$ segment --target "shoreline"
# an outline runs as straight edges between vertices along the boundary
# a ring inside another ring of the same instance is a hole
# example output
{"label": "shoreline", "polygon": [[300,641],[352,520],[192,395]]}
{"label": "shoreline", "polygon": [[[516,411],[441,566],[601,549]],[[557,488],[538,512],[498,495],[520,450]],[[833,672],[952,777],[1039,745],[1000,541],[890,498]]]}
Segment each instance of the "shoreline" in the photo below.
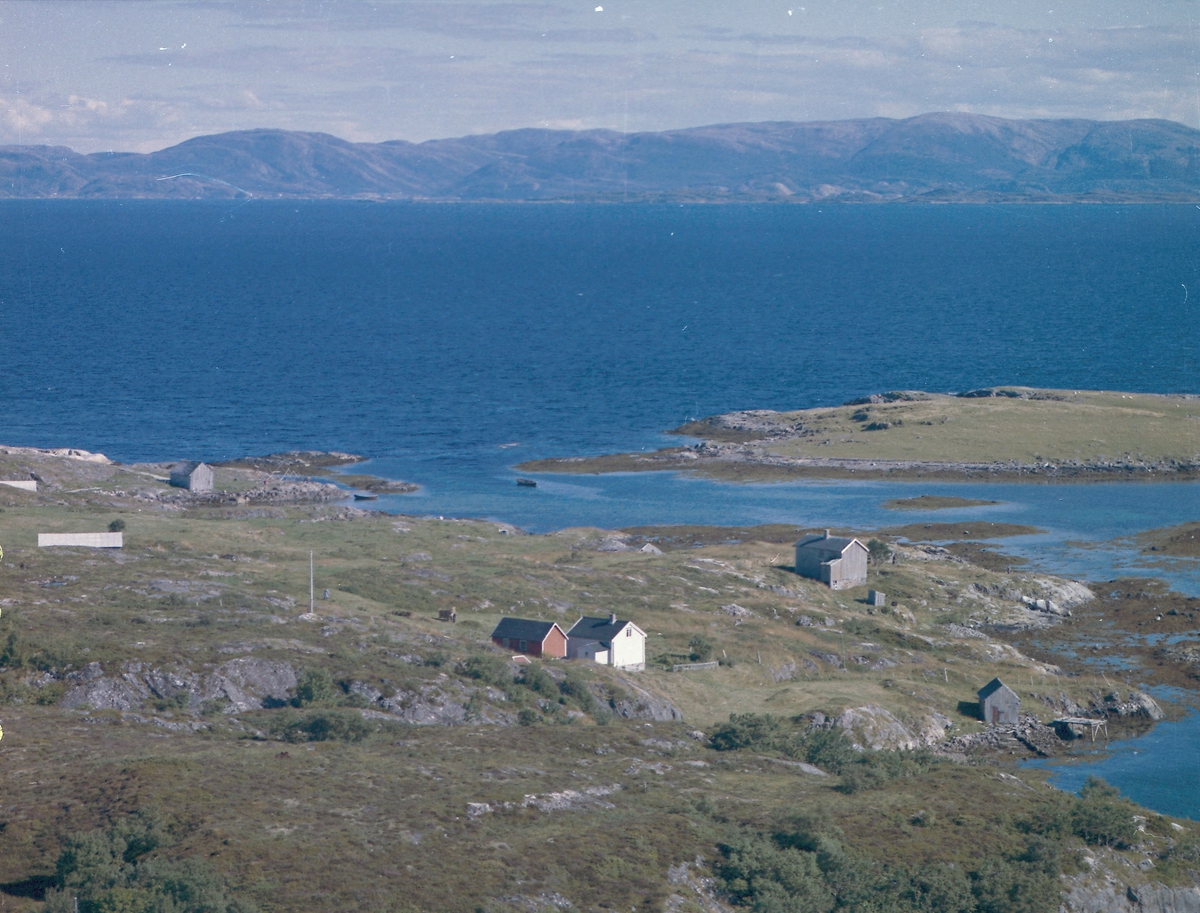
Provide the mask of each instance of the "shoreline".
{"label": "shoreline", "polygon": [[1200,481],[1200,462],[1180,461],[1081,463],[1044,463],[941,461],[804,457],[780,457],[745,446],[733,451],[723,448],[713,454],[694,448],[665,448],[651,453],[621,453],[590,457],[549,458],[522,462],[513,468],[519,472],[594,475],[627,472],[682,471],[720,481],[743,482],[776,482],[812,479],[871,479],[895,481],[940,481],[1052,483]]}

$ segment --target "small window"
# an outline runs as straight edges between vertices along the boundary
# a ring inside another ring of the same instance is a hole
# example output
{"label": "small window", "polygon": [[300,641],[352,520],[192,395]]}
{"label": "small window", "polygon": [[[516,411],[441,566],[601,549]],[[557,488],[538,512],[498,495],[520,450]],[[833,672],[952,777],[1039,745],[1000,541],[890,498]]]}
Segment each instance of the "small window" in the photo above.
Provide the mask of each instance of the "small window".
{"label": "small window", "polygon": [[632,635],[632,629],[627,627],[626,632],[626,636],[628,637]]}
{"label": "small window", "polygon": [[519,642],[519,650],[523,652],[527,650],[527,643],[524,639]]}

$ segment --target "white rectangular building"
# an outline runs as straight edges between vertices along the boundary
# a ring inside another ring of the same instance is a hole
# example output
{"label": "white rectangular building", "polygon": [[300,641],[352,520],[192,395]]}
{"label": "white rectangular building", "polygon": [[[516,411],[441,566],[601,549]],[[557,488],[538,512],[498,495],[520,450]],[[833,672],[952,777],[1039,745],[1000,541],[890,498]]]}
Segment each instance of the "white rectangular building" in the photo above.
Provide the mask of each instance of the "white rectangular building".
{"label": "white rectangular building", "polygon": [[123,532],[118,532],[104,533],[39,533],[38,538],[38,547],[78,547],[101,548],[123,548]]}

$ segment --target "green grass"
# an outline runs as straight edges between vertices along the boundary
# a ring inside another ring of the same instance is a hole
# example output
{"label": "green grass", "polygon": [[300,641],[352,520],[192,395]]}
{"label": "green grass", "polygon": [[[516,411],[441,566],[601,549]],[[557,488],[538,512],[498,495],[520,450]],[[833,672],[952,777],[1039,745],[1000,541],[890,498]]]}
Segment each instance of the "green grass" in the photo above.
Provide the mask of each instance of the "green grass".
{"label": "green grass", "polygon": [[[1057,475],[1100,474],[1113,478],[1138,477],[1151,465],[1157,472],[1195,472],[1200,461],[1200,397],[1004,387],[985,397],[910,392],[890,401],[781,412],[734,413],[684,425],[674,431],[704,440],[710,447],[697,451],[679,447],[652,454],[617,454],[584,459],[541,460],[521,465],[522,470],[575,473],[685,469],[734,480],[813,476],[850,477],[854,473],[902,478],[971,477],[1017,479],[1053,470]],[[834,465],[770,463],[769,458],[832,460]],[[871,466],[872,460],[911,465]]]}

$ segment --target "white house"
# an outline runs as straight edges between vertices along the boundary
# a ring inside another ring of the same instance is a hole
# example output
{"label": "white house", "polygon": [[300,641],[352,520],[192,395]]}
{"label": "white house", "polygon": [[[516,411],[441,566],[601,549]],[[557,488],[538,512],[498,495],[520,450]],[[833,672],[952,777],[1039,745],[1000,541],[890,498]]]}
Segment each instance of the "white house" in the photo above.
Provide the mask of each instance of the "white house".
{"label": "white house", "polygon": [[631,621],[617,619],[616,614],[610,614],[607,618],[581,617],[568,633],[567,657],[589,660],[621,669],[639,671],[645,668],[645,649],[646,633]]}

